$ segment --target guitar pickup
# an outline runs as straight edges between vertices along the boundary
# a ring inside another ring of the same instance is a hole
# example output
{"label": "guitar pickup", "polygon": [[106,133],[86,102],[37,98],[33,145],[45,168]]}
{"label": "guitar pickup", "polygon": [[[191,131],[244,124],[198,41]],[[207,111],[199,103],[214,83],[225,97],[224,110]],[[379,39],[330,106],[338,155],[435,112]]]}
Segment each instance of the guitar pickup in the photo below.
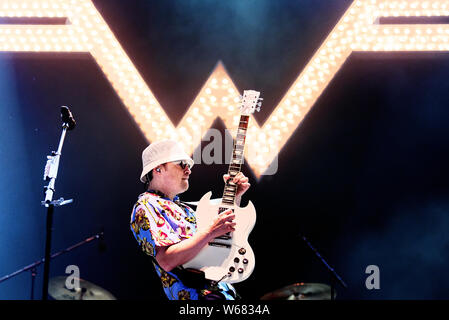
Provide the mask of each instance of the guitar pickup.
{"label": "guitar pickup", "polygon": [[228,232],[227,234],[217,237],[214,239],[227,240],[231,240],[232,238],[232,237]]}
{"label": "guitar pickup", "polygon": [[227,244],[216,242],[209,242],[208,244],[211,246],[226,248],[230,249],[231,247],[232,246]]}

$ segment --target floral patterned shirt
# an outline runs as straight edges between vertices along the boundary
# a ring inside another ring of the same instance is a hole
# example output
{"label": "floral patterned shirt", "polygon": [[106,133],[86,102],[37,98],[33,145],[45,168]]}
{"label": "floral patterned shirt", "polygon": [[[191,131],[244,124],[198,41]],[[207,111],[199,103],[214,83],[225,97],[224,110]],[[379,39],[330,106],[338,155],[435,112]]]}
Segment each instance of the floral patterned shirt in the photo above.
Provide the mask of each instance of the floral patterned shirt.
{"label": "floral patterned shirt", "polygon": [[[157,192],[149,191],[139,195],[138,202],[134,205],[130,222],[132,232],[142,250],[148,255],[155,258],[157,253],[156,246],[168,246],[189,238],[196,232],[196,221],[194,211],[186,205],[179,202],[179,197],[177,196],[172,200]],[[205,286],[203,290],[198,290],[185,286],[174,272],[167,272],[160,267],[153,259],[153,263],[157,274],[161,280],[165,293],[170,300],[197,300],[211,292],[209,287]],[[215,288],[228,300],[234,300],[235,291],[232,285],[220,281]]]}

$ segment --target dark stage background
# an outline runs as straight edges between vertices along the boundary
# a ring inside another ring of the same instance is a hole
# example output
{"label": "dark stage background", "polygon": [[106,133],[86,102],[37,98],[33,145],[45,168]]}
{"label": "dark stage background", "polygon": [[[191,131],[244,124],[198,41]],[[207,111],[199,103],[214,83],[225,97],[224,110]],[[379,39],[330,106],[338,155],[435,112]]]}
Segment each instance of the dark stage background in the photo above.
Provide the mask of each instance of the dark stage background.
{"label": "dark stage background", "polygon": [[[353,53],[279,154],[279,170],[275,175],[262,177],[258,183],[246,165],[242,171],[251,178],[252,186],[245,196],[243,205],[251,198],[256,207],[258,219],[250,238],[257,260],[255,271],[248,280],[235,286],[244,298],[257,299],[268,292],[296,282],[329,283],[329,277],[321,263],[299,238],[301,231],[346,281],[348,289],[337,287],[337,299],[449,299],[449,235],[449,172],[447,164],[449,159],[449,56],[445,53]],[[141,252],[129,229],[130,210],[143,187],[140,183],[141,153],[148,143],[90,54],[22,54],[0,53],[0,119],[0,277],[37,260],[44,255],[46,210],[39,204],[44,197],[42,176],[47,154],[56,149],[60,134],[59,106],[69,105],[76,118],[78,127],[66,137],[54,198],[75,198],[74,203],[55,210],[52,251],[61,250],[104,229],[107,251],[100,252],[96,241],[53,260],[50,277],[63,275],[67,265],[78,265],[83,278],[109,290],[119,299],[166,299],[149,259]],[[251,88],[261,91],[264,101],[262,111],[254,116],[259,124],[263,123],[352,1],[345,0],[247,1],[147,1],[93,0],[96,6],[176,126],[220,59],[240,91]],[[223,188],[221,177],[228,166],[199,164],[193,168],[190,188],[181,198],[195,201],[210,189],[219,198]],[[28,272],[0,284],[0,299],[29,299],[31,280]],[[380,269],[380,290],[368,290],[365,286],[367,265],[377,265]],[[43,270],[39,267],[35,293],[40,299]],[[224,129],[221,121],[215,121],[215,128]]]}

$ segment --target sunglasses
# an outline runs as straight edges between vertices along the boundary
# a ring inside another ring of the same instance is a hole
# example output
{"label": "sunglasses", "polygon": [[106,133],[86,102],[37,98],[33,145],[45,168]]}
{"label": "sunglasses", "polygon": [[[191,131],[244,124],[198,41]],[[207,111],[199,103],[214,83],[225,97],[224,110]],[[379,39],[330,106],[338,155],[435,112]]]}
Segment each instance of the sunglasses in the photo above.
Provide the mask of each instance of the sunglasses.
{"label": "sunglasses", "polygon": [[176,161],[172,162],[173,164],[180,165],[183,170],[185,170],[186,166],[187,167],[190,169],[191,167],[186,160],[178,160],[180,161]]}

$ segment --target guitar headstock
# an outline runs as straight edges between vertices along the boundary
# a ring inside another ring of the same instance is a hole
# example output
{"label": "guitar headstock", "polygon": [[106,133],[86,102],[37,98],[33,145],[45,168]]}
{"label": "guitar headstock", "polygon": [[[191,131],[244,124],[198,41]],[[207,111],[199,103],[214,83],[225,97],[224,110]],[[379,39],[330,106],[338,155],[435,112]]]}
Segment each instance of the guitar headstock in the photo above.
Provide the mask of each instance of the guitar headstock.
{"label": "guitar headstock", "polygon": [[258,111],[260,111],[261,103],[262,98],[259,98],[260,94],[260,92],[253,90],[244,90],[244,93],[242,97],[241,95],[241,103],[240,107],[242,116],[243,115],[249,115],[253,113],[257,110]]}

